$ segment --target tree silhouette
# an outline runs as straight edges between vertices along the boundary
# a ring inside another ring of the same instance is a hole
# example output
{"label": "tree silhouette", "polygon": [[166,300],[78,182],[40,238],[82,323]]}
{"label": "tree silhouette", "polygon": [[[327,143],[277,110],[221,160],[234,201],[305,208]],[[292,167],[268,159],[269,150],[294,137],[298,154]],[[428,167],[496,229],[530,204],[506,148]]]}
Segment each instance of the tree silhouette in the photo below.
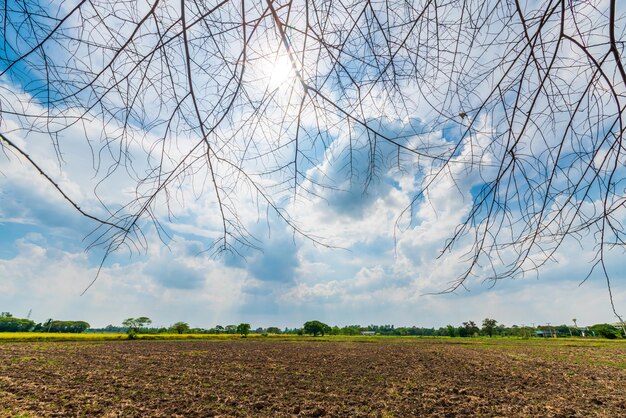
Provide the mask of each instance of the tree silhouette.
{"label": "tree silhouette", "polygon": [[[240,208],[251,205],[282,220],[298,234],[322,245],[326,243],[300,227],[289,207],[292,200],[312,198],[336,187],[322,168],[334,137],[341,137],[341,164],[348,179],[367,191],[389,157],[386,148],[397,151],[392,162],[399,171],[413,171],[421,185],[412,202],[398,218],[397,233],[412,227],[415,210],[445,178],[457,183],[470,175],[480,180],[472,190],[473,207],[443,247],[444,254],[466,239],[471,243],[463,273],[446,289],[452,292],[474,275],[489,280],[519,276],[543,267],[569,238],[592,242],[595,255],[590,272],[598,271],[606,280],[612,298],[605,257],[610,248],[624,246],[624,113],[626,89],[624,54],[625,19],[617,1],[540,0],[536,2],[459,0],[371,1],[265,1],[148,0],[144,1],[78,0],[53,3],[34,1],[4,2],[1,18],[4,31],[0,53],[0,142],[6,157],[16,156],[32,165],[79,213],[100,223],[92,241],[110,253],[124,247],[141,250],[148,244],[143,232],[152,226],[164,235],[162,212],[189,195],[211,200],[220,226],[210,250],[236,252],[259,244],[246,227],[250,214]],[[103,183],[121,174],[134,183],[135,194],[90,212],[12,137],[29,131],[48,134],[61,161],[63,154],[62,134],[81,126]],[[367,155],[365,166],[356,163],[355,154]],[[101,128],[94,134],[91,123]]]}

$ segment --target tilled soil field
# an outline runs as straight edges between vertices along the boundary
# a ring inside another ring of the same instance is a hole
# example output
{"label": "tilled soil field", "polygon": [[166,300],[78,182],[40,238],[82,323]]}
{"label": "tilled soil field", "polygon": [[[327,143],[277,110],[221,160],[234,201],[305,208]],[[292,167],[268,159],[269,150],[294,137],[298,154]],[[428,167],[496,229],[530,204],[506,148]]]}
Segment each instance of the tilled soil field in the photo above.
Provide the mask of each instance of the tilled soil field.
{"label": "tilled soil field", "polygon": [[374,342],[302,342],[250,341],[150,341],[51,343],[0,343],[0,416],[108,416],[140,417],[151,416],[393,416],[602,416],[611,417],[626,416],[626,345],[519,341],[487,341],[467,343],[451,340],[430,340],[400,341],[381,339]]}

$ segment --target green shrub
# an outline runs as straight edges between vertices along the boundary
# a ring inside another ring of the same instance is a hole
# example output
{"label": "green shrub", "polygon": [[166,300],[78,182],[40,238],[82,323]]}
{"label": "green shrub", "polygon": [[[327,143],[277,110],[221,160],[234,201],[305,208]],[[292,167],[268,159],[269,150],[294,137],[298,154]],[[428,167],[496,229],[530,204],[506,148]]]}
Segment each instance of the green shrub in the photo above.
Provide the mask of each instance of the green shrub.
{"label": "green shrub", "polygon": [[615,339],[619,336],[619,332],[617,328],[612,325],[608,324],[597,324],[588,328],[594,332],[596,336],[605,338],[610,339]]}
{"label": "green shrub", "polygon": [[0,317],[0,332],[27,332],[32,330],[35,326],[34,321],[28,319],[24,319],[11,317]]}

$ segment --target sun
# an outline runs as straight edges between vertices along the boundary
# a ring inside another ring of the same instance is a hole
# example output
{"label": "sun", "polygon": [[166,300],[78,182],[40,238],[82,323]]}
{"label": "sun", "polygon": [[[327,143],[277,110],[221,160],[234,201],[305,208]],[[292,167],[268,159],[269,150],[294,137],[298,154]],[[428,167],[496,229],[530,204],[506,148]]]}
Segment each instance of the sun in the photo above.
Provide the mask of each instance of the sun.
{"label": "sun", "polygon": [[280,55],[270,64],[267,70],[269,74],[269,83],[270,87],[274,88],[278,88],[290,80],[295,76],[295,72],[291,61],[287,55]]}

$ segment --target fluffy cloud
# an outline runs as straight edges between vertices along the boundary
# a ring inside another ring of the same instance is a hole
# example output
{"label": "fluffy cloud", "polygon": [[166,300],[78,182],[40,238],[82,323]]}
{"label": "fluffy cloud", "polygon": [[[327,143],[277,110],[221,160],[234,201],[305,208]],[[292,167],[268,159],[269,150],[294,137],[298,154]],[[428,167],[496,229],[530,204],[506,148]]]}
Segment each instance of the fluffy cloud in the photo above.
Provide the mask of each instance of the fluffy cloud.
{"label": "fluffy cloud", "polygon": [[[0,260],[0,305],[17,315],[24,315],[27,310],[33,307],[33,318],[40,322],[49,317],[65,319],[84,319],[96,325],[121,322],[125,317],[147,315],[154,319],[156,324],[166,325],[177,320],[184,320],[194,324],[206,326],[211,323],[224,322],[237,315],[240,303],[245,300],[243,293],[246,274],[240,270],[226,268],[213,260],[191,256],[173,256],[166,249],[150,256],[138,257],[124,264],[116,263],[104,267],[94,285],[81,297],[81,294],[96,276],[96,263],[90,261],[86,253],[65,251],[51,247],[43,236],[36,234],[31,234],[14,242],[17,252],[15,256]],[[178,238],[181,247],[187,244]]]}
{"label": "fluffy cloud", "polygon": [[[15,158],[1,160],[0,221],[4,223],[0,243],[0,306],[22,316],[31,306],[38,321],[48,317],[85,319],[96,325],[121,322],[127,316],[147,315],[163,326],[181,319],[200,326],[248,321],[256,325],[298,325],[314,317],[332,323],[382,323],[436,325],[493,317],[502,322],[566,322],[575,316],[582,324],[612,320],[606,290],[600,276],[578,288],[593,253],[570,242],[554,257],[560,263],[547,265],[539,280],[502,281],[493,289],[479,277],[469,281],[471,292],[436,296],[424,294],[443,290],[461,272],[468,242],[462,241],[446,259],[437,259],[444,243],[471,208],[474,188],[482,183],[479,174],[462,164],[481,154],[461,149],[449,171],[437,173],[438,165],[418,166],[417,156],[401,154],[381,138],[374,149],[366,142],[349,144],[350,138],[338,134],[323,154],[322,162],[308,167],[308,177],[315,181],[302,186],[316,193],[288,204],[295,220],[304,232],[335,248],[328,248],[295,235],[273,215],[255,216],[255,207],[239,207],[246,226],[257,238],[262,251],[241,249],[241,256],[227,252],[214,259],[204,252],[219,229],[219,213],[211,199],[173,199],[172,207],[157,205],[158,216],[174,211],[171,222],[164,224],[172,236],[159,241],[152,230],[147,231],[147,253],[126,260],[124,253],[114,254],[87,295],[79,296],[95,276],[100,254],[84,254],[76,243],[93,228],[53,191],[32,169]],[[59,175],[59,181],[71,195],[96,212],[103,209],[92,193],[95,180],[84,174],[93,172],[85,158],[85,144],[75,138],[64,146],[66,163]],[[42,137],[17,138],[47,168],[55,173],[58,163],[49,145],[38,147]],[[614,252],[606,256],[616,287],[614,294],[618,307],[626,304],[620,254]],[[411,209],[412,222],[403,222],[401,231],[395,226],[399,216],[410,204],[421,182],[436,173],[440,178]],[[98,190],[104,200],[130,191],[128,184],[111,180]],[[408,137],[403,140],[444,147],[447,139],[438,134],[420,138]],[[389,135],[400,135],[403,127],[381,121],[380,130]],[[194,196],[192,184],[181,185],[180,194]],[[373,160],[376,169],[367,171]],[[368,135],[361,131],[363,142]]]}

